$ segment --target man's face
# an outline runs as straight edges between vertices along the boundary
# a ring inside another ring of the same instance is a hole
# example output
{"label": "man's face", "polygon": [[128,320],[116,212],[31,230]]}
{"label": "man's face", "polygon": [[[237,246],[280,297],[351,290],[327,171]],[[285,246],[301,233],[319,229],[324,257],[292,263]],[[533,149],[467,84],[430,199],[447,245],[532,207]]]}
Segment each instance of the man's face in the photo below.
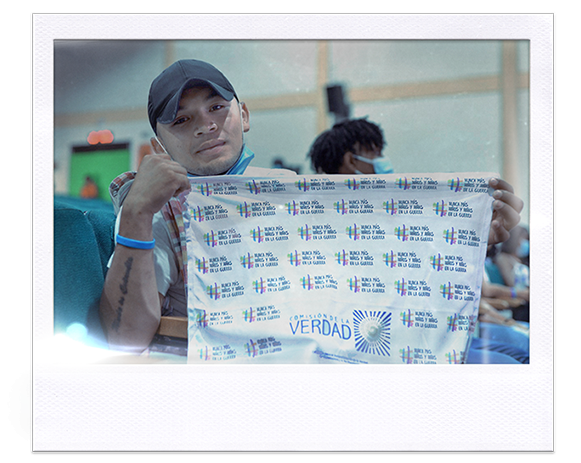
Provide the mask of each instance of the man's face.
{"label": "man's face", "polygon": [[240,155],[243,143],[243,132],[249,131],[249,114],[245,104],[239,105],[235,98],[230,101],[225,100],[208,87],[196,87],[183,91],[178,112],[174,121],[168,124],[157,123],[157,131],[158,137],[172,159],[184,166],[189,173],[197,175],[217,175],[225,173],[234,165]]}

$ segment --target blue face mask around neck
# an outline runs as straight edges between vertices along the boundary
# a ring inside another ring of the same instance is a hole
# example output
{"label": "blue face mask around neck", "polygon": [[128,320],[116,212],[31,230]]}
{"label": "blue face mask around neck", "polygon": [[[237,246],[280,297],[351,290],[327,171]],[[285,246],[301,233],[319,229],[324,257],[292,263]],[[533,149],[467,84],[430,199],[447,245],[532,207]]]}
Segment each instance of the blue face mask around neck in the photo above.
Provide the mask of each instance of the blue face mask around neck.
{"label": "blue face mask around neck", "polygon": [[[377,157],[373,159],[369,159],[358,155],[354,155],[354,158],[367,163],[373,165],[375,175],[376,174],[386,174],[393,173],[394,171],[392,164],[389,158],[385,157]],[[359,171],[356,171],[357,174],[363,174]]]}
{"label": "blue face mask around neck", "polygon": [[[238,159],[234,165],[226,172],[222,175],[239,175],[243,174],[250,163],[254,159],[255,154],[251,151],[244,145],[242,149],[241,153]],[[197,175],[188,172],[188,176],[192,178],[197,176]]]}
{"label": "blue face mask around neck", "polygon": [[240,156],[237,161],[226,173],[226,175],[239,175],[244,173],[249,164],[255,156],[253,152],[246,148],[246,145],[243,145],[242,151]]}
{"label": "blue face mask around neck", "polygon": [[242,145],[241,154],[236,162],[224,175],[239,175],[243,174],[249,164],[255,156],[253,152],[246,148],[245,142],[245,138],[244,123],[242,115],[243,107],[241,103],[238,103],[238,105],[241,117],[240,118],[242,138]]}

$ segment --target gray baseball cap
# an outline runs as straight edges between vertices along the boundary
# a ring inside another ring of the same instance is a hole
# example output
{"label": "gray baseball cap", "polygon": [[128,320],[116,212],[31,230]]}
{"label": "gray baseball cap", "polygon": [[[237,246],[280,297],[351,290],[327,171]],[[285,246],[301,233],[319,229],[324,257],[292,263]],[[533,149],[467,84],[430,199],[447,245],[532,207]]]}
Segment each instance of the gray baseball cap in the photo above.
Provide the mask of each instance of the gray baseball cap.
{"label": "gray baseball cap", "polygon": [[210,64],[199,60],[188,59],[177,61],[166,69],[152,82],[149,93],[148,106],[148,114],[150,123],[155,133],[157,122],[170,123],[175,119],[183,91],[196,85],[207,85],[214,89],[221,97],[228,101],[238,97],[233,87],[226,77],[216,68]]}

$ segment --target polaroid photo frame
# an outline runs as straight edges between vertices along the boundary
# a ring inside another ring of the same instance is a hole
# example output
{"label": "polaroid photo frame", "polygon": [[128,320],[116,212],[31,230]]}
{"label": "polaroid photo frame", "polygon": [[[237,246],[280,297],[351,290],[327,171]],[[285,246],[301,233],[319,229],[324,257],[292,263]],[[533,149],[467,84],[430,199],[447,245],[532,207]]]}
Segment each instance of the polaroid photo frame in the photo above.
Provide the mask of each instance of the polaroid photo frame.
{"label": "polaroid photo frame", "polygon": [[[33,452],[91,451],[292,451],[355,452],[448,451],[551,451],[553,447],[553,332],[552,201],[553,139],[552,101],[553,15],[539,14],[505,15],[33,15],[34,56],[33,111],[34,127],[34,220],[33,413]],[[52,230],[53,174],[53,41],[64,40],[200,39],[304,39],[363,39],[530,40],[530,176],[531,290],[531,363],[527,365],[463,365],[458,367],[410,365],[330,366],[295,365],[211,366],[123,363],[90,364],[61,362],[51,355],[53,304]]]}

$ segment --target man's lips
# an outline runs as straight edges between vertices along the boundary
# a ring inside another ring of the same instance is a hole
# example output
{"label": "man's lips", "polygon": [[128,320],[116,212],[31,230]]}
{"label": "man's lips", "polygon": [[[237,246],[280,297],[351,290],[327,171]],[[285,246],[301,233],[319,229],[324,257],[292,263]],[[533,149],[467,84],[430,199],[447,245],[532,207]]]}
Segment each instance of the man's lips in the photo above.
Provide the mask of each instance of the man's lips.
{"label": "man's lips", "polygon": [[225,145],[225,142],[221,140],[212,140],[210,141],[204,142],[196,152],[196,154],[204,154],[208,153],[212,150],[221,146]]}

